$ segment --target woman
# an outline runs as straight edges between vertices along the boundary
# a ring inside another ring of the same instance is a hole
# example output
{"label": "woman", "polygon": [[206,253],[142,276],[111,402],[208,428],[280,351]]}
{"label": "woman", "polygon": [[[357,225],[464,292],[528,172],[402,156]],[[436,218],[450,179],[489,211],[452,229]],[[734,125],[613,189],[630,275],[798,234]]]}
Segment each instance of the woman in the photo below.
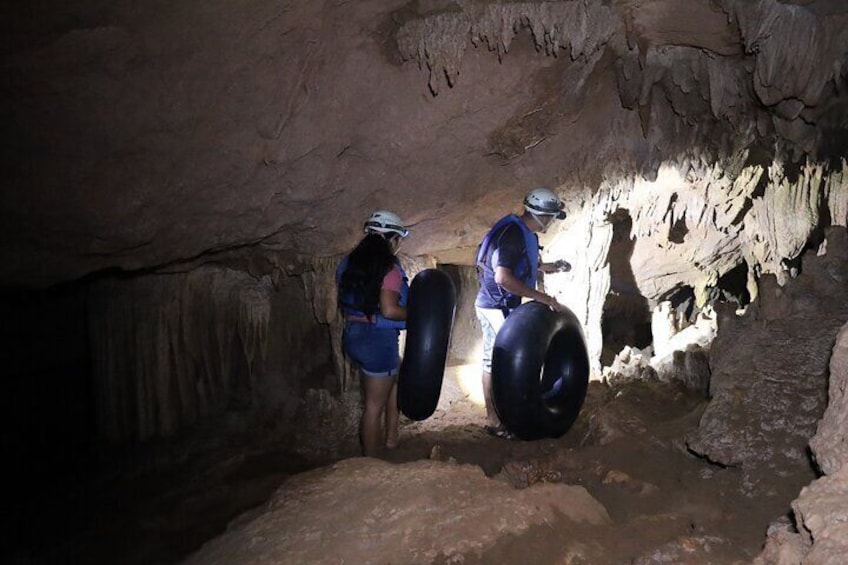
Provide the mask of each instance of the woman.
{"label": "woman", "polygon": [[[345,318],[343,348],[346,354],[360,369],[364,394],[364,409],[361,421],[360,434],[364,456],[377,456],[381,443],[391,450],[398,446],[397,376],[400,365],[398,347],[399,331],[405,327],[408,280],[396,257],[401,240],[409,234],[397,215],[387,211],[375,211],[364,225],[365,236],[351,253],[342,260],[337,271],[339,303]],[[385,437],[382,432],[381,419],[385,424]]]}

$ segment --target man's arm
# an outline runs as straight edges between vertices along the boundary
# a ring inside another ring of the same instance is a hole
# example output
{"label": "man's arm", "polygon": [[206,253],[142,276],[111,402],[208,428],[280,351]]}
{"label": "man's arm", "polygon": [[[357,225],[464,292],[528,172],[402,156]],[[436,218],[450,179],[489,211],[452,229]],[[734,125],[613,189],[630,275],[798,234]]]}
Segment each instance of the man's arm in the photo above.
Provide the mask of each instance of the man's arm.
{"label": "man's arm", "polygon": [[520,296],[532,299],[547,305],[556,311],[562,311],[563,307],[556,299],[551,296],[538,291],[528,286],[522,281],[514,275],[513,271],[507,267],[497,266],[495,269],[495,282],[509,293]]}

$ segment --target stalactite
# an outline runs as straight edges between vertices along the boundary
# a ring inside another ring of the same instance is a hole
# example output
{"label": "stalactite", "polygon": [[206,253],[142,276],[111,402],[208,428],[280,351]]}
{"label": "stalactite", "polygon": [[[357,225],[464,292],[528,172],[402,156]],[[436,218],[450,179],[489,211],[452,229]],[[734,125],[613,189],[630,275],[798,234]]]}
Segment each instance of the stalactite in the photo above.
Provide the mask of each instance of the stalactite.
{"label": "stalactite", "polygon": [[338,385],[339,391],[347,391],[353,387],[354,379],[352,368],[344,356],[342,350],[343,321],[338,311],[337,298],[337,287],[335,279],[335,273],[341,257],[326,257],[312,259],[310,269],[301,274],[301,280],[306,298],[312,305],[313,314],[318,322],[328,324],[330,328],[330,344],[335,372],[339,379]]}
{"label": "stalactite", "polygon": [[759,0],[754,2],[735,2],[733,7],[747,51],[756,55],[756,68],[754,80],[754,90],[765,105],[772,106],[785,101],[798,100],[809,106],[816,106],[819,102],[825,86],[839,69],[839,62],[844,56],[844,47],[848,32],[837,23],[820,19],[806,7],[770,0]]}
{"label": "stalactite", "polygon": [[841,162],[841,169],[830,173],[827,182],[827,193],[828,209],[832,225],[844,226],[848,227],[848,162],[844,158]]}
{"label": "stalactite", "polygon": [[595,52],[610,39],[620,22],[610,8],[599,3],[576,0],[569,2],[508,2],[485,5],[465,4],[461,9],[433,14],[406,22],[397,33],[398,50],[405,60],[418,60],[419,67],[429,68],[429,88],[437,95],[445,77],[449,86],[453,85],[459,73],[461,61],[469,41],[476,46],[484,43],[501,57],[508,52],[511,42],[522,26],[527,26],[532,32],[537,49],[544,49],[548,55],[557,55],[559,50],[569,46],[572,59]]}
{"label": "stalactite", "polygon": [[781,165],[775,163],[769,169],[769,183],[762,197],[753,200],[751,209],[745,217],[745,229],[746,241],[764,272],[770,272],[776,274],[781,282],[785,281],[785,269],[782,264],[786,260],[793,259],[799,255],[808,241],[812,231],[819,225],[819,212],[824,193],[822,179],[824,170],[822,165],[807,165],[803,167],[797,180],[788,179]]}
{"label": "stalactite", "polygon": [[449,13],[447,14],[437,14],[424,19],[410,21],[399,30],[397,37],[399,51],[405,59],[417,59],[420,68],[426,66],[429,70],[429,87],[434,95],[438,93],[445,79],[451,87],[459,73],[459,69],[463,54],[467,46],[470,20],[465,13]]}
{"label": "stalactite", "polygon": [[256,357],[263,358],[267,344],[272,285],[269,277],[256,279],[244,273],[215,267],[203,267],[185,274],[153,275],[129,279],[105,279],[92,284],[90,319],[99,428],[102,435],[110,440],[143,439],[156,435],[168,435],[210,413],[224,408],[237,383],[232,379],[240,362],[245,368],[248,378],[252,378]]}
{"label": "stalactite", "polygon": [[749,92],[750,72],[743,66],[730,59],[723,57],[710,57],[707,62],[707,67],[709,83],[709,101],[712,114],[718,118],[737,124],[749,124],[749,117],[756,114],[756,109]]}

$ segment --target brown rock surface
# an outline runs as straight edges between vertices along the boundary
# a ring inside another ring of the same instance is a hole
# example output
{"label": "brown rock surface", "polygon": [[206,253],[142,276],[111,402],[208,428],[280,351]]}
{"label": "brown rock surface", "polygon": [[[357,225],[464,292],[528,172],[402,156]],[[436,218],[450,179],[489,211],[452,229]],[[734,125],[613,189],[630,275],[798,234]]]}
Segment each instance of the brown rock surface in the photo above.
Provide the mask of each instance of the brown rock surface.
{"label": "brown rock surface", "polygon": [[837,473],[819,479],[803,489],[798,499],[793,502],[792,506],[803,536],[808,542],[812,541],[812,546],[802,562],[812,565],[843,563],[848,550],[848,475],[848,467],[843,466]]}
{"label": "brown rock surface", "polygon": [[441,559],[451,563],[466,554],[480,554],[495,544],[500,537],[523,532],[530,527],[564,517],[573,522],[599,526],[610,522],[606,510],[581,487],[558,484],[541,484],[520,491],[487,478],[478,467],[430,461],[394,465],[374,459],[356,458],[290,479],[275,493],[268,505],[231,525],[228,532],[205,546],[184,563],[201,565],[263,563],[432,563]]}
{"label": "brown rock surface", "polygon": [[818,465],[824,474],[832,474],[837,472],[848,463],[848,446],[845,441],[848,436],[848,398],[846,394],[848,387],[848,324],[839,332],[830,362],[830,370],[828,404],[823,417],[819,423],[816,435],[811,440],[810,445]]}
{"label": "brown rock surface", "polygon": [[[749,470],[746,479],[752,492],[756,491],[764,473],[793,469],[800,473],[813,472],[806,448],[825,410],[828,370],[835,337],[848,318],[848,288],[845,284],[848,266],[841,258],[846,242],[845,230],[840,228],[827,231],[832,253],[820,257],[809,252],[804,258],[802,273],[785,287],[780,287],[770,278],[762,279],[760,297],[742,317],[732,319],[719,328],[718,336],[711,349],[712,376],[710,386],[711,401],[696,432],[689,435],[688,444],[691,449],[712,461]],[[769,351],[767,355],[752,355],[759,351]]]}
{"label": "brown rock surface", "polygon": [[821,2],[626,0],[611,2],[356,2],[328,3],[259,0],[248,9],[230,0],[135,4],[46,0],[36,13],[26,7],[11,7],[2,21],[0,113],[4,123],[0,203],[0,284],[42,284],[71,279],[108,267],[132,270],[161,267],[247,246],[310,257],[338,254],[353,244],[363,217],[375,207],[392,207],[416,228],[407,250],[468,264],[468,254],[492,219],[512,208],[529,186],[546,185],[575,196],[621,176],[655,176],[660,163],[692,160],[712,163],[749,150],[780,162],[805,156],[822,163],[841,156],[846,96],[842,87],[848,15]]}

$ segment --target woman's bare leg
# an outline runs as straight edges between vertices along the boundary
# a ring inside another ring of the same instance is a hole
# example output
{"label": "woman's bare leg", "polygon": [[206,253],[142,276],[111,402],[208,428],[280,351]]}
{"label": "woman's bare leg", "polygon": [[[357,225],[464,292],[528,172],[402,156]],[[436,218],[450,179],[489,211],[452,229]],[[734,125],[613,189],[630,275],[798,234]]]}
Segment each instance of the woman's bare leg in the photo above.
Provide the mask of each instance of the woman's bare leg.
{"label": "woman's bare leg", "polygon": [[390,377],[376,377],[363,375],[363,385],[365,396],[363,415],[361,421],[360,433],[364,456],[375,458],[383,441],[382,424],[382,418],[389,398],[394,387],[395,379]]}
{"label": "woman's bare leg", "polygon": [[398,429],[399,421],[399,413],[397,399],[397,380],[395,377],[388,399],[385,410],[385,423],[386,437],[385,444],[388,449],[393,449],[397,447],[399,442],[399,433]]}

